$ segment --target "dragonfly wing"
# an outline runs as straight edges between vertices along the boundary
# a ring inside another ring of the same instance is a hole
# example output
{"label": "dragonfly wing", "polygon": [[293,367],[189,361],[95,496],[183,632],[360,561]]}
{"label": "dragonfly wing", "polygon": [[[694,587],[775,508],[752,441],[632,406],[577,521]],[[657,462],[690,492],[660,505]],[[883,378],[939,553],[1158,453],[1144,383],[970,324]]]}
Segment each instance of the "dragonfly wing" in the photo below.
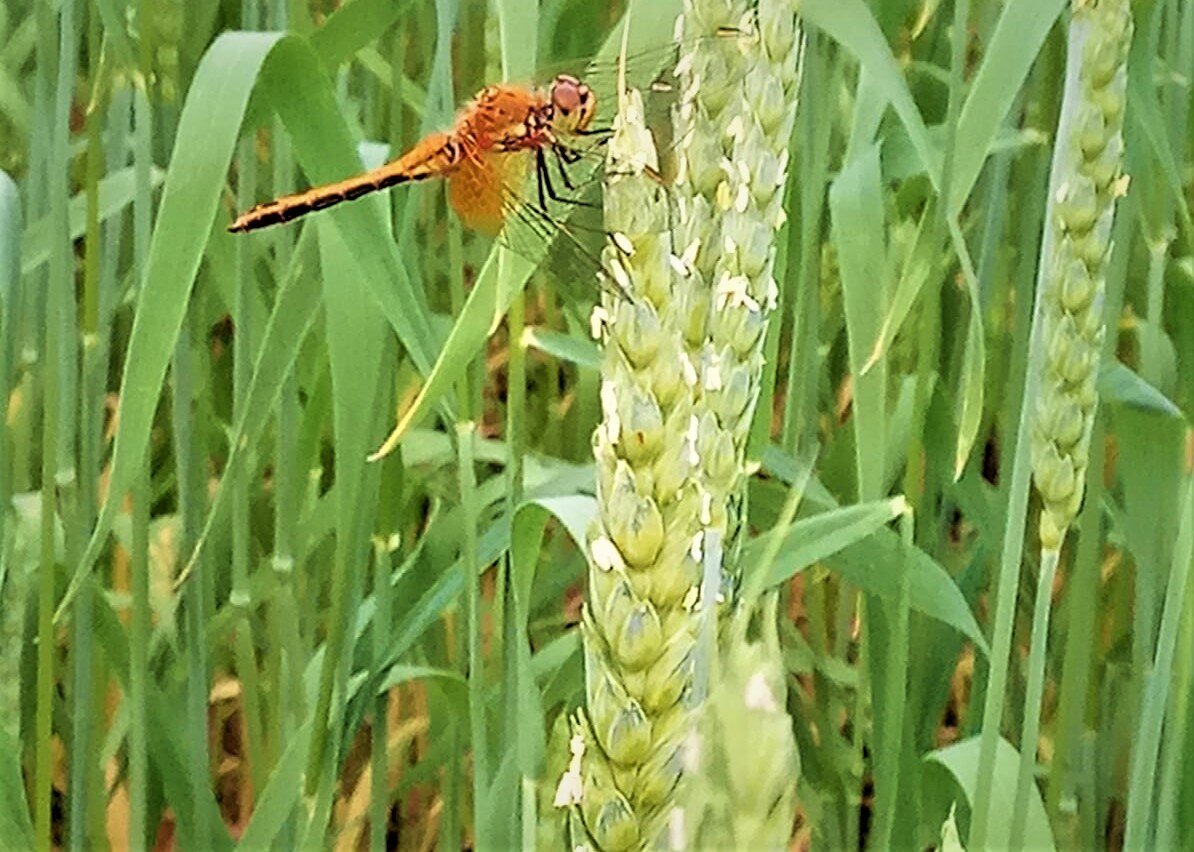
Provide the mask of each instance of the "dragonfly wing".
{"label": "dragonfly wing", "polygon": [[616,110],[617,81],[624,65],[627,86],[639,90],[646,96],[650,91],[673,89],[676,83],[675,70],[679,58],[687,53],[709,47],[729,53],[740,52],[754,36],[752,28],[748,26],[743,28],[728,27],[710,34],[685,36],[677,40],[670,40],[633,49],[626,55],[600,59],[572,58],[545,64],[537,69],[536,79],[545,84],[559,73],[570,73],[582,80],[598,93],[600,107],[604,100],[609,116]]}
{"label": "dragonfly wing", "polygon": [[[540,203],[540,180],[536,166],[536,152],[532,150],[517,155],[522,162],[521,170],[506,170],[500,196],[504,226],[496,238],[499,243],[545,271],[559,284],[580,284],[584,289],[605,278],[599,254],[607,238],[603,228],[600,204],[601,198],[594,182],[590,180],[572,190],[566,190],[557,174],[550,191],[545,185],[542,193],[544,205]],[[559,200],[552,200],[550,193],[554,191]],[[545,149],[545,158],[553,155]]]}
{"label": "dragonfly wing", "polygon": [[[753,25],[744,22],[744,28],[727,27],[712,34],[683,37],[677,41],[668,41],[632,50],[624,57],[585,61],[578,59],[550,64],[539,69],[535,77],[545,85],[558,72],[565,71],[575,75],[590,87],[597,97],[598,110],[593,127],[608,127],[617,109],[618,85],[623,65],[627,87],[639,90],[643,97],[648,126],[657,131],[670,124],[670,113],[679,96],[679,81],[675,72],[681,57],[698,50],[721,57],[725,63],[714,78],[719,84],[727,85],[744,72],[745,63],[741,62],[741,52],[754,37]],[[661,149],[671,144],[661,140]]]}
{"label": "dragonfly wing", "polygon": [[[604,165],[603,154],[595,152],[570,164],[558,162],[551,148],[543,148],[543,170],[538,167],[539,152],[533,149],[515,152],[470,152],[449,175],[449,201],[464,225],[494,236],[498,242],[551,275],[558,282],[588,286],[609,281],[600,259],[603,247],[610,243],[602,218],[600,187]],[[570,187],[565,183],[561,170],[567,170]]]}
{"label": "dragonfly wing", "polygon": [[[507,206],[506,226],[498,237],[499,241],[514,252],[534,262],[558,282],[578,283],[588,286],[604,278],[600,254],[605,235],[599,230],[600,218],[576,215],[565,218],[565,211],[548,211],[533,203],[511,199]],[[578,219],[596,219],[593,227],[581,227]]]}

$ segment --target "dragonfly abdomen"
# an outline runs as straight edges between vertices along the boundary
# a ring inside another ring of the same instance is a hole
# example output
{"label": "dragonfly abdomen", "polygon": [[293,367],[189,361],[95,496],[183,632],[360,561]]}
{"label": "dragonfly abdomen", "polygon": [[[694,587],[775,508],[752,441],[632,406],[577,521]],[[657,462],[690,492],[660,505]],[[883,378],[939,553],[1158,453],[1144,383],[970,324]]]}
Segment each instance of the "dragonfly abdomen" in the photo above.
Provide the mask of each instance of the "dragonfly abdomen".
{"label": "dragonfly abdomen", "polygon": [[449,134],[436,134],[428,137],[396,161],[356,177],[314,188],[257,205],[239,217],[228,227],[228,231],[236,233],[252,231],[291,221],[304,215],[404,183],[421,180],[446,173],[458,164],[462,156],[461,145]]}

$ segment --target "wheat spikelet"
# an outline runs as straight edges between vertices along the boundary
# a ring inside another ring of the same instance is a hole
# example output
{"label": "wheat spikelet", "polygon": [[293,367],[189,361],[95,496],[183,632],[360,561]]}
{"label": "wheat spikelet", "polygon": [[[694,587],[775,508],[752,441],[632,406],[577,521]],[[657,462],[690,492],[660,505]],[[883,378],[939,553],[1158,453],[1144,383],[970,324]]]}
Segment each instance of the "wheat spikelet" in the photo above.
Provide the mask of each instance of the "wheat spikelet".
{"label": "wheat spikelet", "polygon": [[[765,0],[754,13],[744,2],[687,2],[677,30],[688,52],[680,57],[681,105],[676,116],[680,155],[676,211],[654,174],[657,158],[636,92],[624,96],[610,144],[605,200],[607,229],[615,236],[604,259],[623,299],[606,294],[597,313],[596,333],[603,342],[601,401],[604,417],[594,436],[599,516],[589,547],[589,595],[584,623],[587,712],[576,717],[572,765],[558,788],[557,804],[571,804],[574,824],[597,849],[609,850],[655,846],[669,829],[678,837],[675,800],[694,723],[694,665],[705,530],[737,531],[746,439],[759,389],[765,323],[777,297],[772,272],[774,232],[782,223],[782,199],[799,64],[799,32],[791,5]],[[682,252],[675,256],[670,230],[675,212]],[[735,38],[703,37],[737,28]]]}
{"label": "wheat spikelet", "polygon": [[713,850],[722,849],[778,850],[787,849],[796,810],[796,789],[800,763],[791,720],[786,711],[786,678],[776,627],[776,597],[774,592],[758,612],[760,636],[747,640],[745,630],[733,632],[738,640],[722,648],[711,693],[702,708],[697,736],[693,745],[691,782],[686,800],[686,829],[688,848]]}
{"label": "wheat spikelet", "polygon": [[662,832],[681,771],[683,745],[691,728],[694,636],[696,632],[695,589],[700,576],[701,525],[694,401],[696,375],[683,342],[684,313],[676,308],[684,283],[673,271],[667,197],[663,186],[654,178],[656,154],[637,91],[625,94],[611,137],[605,201],[606,222],[615,243],[606,249],[606,267],[626,299],[606,293],[594,327],[603,344],[601,397],[603,418],[593,437],[599,514],[589,545],[589,593],[584,620],[587,714],[577,718],[572,767],[558,790],[557,804],[571,804],[589,843],[605,851],[651,846]]}
{"label": "wheat spikelet", "polygon": [[[773,275],[776,233],[785,221],[783,198],[788,162],[788,144],[794,123],[801,66],[802,34],[790,1],[762,0],[756,5],[730,0],[687,0],[677,31],[688,52],[680,58],[681,103],[676,118],[680,154],[677,187],[680,196],[677,244],[695,282],[685,306],[691,316],[686,341],[700,377],[698,399],[698,439],[704,461],[701,482],[707,494],[703,523],[726,532],[730,565],[735,561],[735,543],[740,543],[741,505],[746,476],[745,449],[760,389],[767,322],[779,295]],[[714,37],[717,32],[737,30],[737,38]]]}
{"label": "wheat spikelet", "polygon": [[1042,280],[1043,364],[1031,440],[1034,483],[1042,501],[1039,529],[1042,551],[1058,551],[1082,501],[1097,397],[1096,383],[1101,346],[1105,332],[1103,312],[1105,276],[1116,200],[1127,189],[1121,172],[1123,152],[1122,131],[1126,84],[1126,60],[1133,27],[1128,0],[1102,0],[1074,3],[1071,48],[1077,58],[1067,81],[1050,186],[1054,187],[1049,223],[1050,235]]}

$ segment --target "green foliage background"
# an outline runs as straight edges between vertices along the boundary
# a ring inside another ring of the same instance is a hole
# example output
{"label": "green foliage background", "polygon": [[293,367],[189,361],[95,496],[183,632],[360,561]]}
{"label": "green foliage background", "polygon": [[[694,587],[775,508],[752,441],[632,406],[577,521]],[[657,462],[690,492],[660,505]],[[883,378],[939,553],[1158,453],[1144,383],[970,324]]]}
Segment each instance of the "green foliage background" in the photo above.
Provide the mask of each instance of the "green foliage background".
{"label": "green foliage background", "polygon": [[[597,292],[573,265],[499,251],[455,223],[436,183],[409,187],[246,239],[223,232],[232,213],[270,196],[353,173],[449,123],[459,102],[488,82],[613,60],[625,5],[604,0],[243,0],[8,0],[0,9],[0,756],[0,839],[15,846],[177,843],[196,850],[310,845],[507,848],[534,845],[567,750],[548,735],[584,692],[577,618],[593,480],[590,435],[599,415],[595,350],[584,320]],[[934,844],[953,802],[966,838],[986,690],[998,690],[1006,711],[985,726],[1003,734],[984,806],[998,819],[1013,808],[1036,566],[1035,531],[1020,552],[1007,677],[987,678],[1000,550],[1016,511],[1011,475],[1069,14],[1062,1],[803,0],[808,46],[780,256],[781,309],[772,321],[768,381],[754,435],[746,564],[782,590],[780,637],[803,768],[793,843],[820,849]],[[1187,421],[1194,396],[1194,110],[1194,2],[1136,2],[1124,147],[1131,191],[1120,203],[1108,276],[1108,338],[1087,497],[1058,569],[1045,662],[1046,690],[1027,842],[1066,849],[1119,848],[1126,827],[1158,849],[1194,834],[1194,761],[1188,760],[1194,595],[1185,594],[1194,532]],[[632,56],[663,60],[680,2],[638,2],[631,13]],[[394,455],[367,463],[399,415],[404,428]]]}

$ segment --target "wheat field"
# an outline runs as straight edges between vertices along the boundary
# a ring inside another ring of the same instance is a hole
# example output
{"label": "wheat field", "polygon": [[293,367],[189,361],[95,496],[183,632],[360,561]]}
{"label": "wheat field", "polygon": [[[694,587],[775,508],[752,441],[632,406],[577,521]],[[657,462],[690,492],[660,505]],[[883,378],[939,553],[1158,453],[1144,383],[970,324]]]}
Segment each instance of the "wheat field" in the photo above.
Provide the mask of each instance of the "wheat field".
{"label": "wheat field", "polygon": [[[8,0],[0,8],[0,849],[1130,849],[1184,849],[1194,842],[1194,592],[1194,442],[1194,1],[1180,0]],[[559,73],[575,74],[598,95],[593,141],[568,165],[545,143],[545,168],[565,197],[536,210],[534,168],[507,198],[507,230],[496,239],[463,226],[444,180],[419,180],[256,234],[229,234],[232,217],[260,202],[376,168],[452,122],[476,91],[503,80],[545,86]]]}

